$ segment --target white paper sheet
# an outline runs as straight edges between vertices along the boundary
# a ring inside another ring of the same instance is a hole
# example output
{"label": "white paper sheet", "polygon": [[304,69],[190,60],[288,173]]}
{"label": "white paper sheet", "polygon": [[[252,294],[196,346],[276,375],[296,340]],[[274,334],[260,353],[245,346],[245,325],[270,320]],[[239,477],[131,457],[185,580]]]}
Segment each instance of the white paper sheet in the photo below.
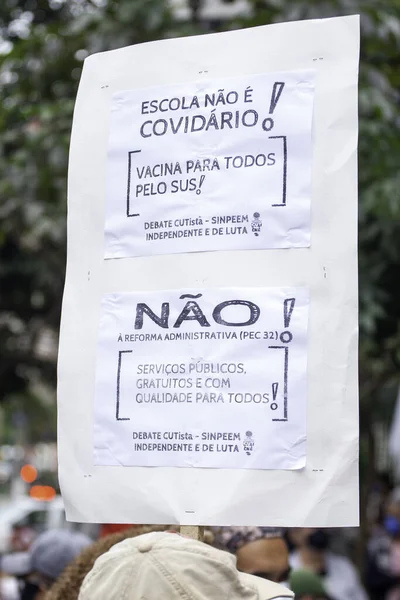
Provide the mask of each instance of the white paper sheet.
{"label": "white paper sheet", "polygon": [[[359,17],[286,23],[219,34],[143,44],[90,57],[85,62],[76,105],[71,144],[68,198],[68,260],[60,339],[58,396],[59,418],[59,476],[68,519],[83,522],[167,523],[224,525],[319,526],[357,526],[358,519],[357,228],[357,87],[359,40]],[[309,288],[309,310],[307,352],[307,426],[306,467],[294,470],[102,466],[94,465],[94,422],[97,349],[103,295],[171,290],[241,288]],[[316,70],[312,133],[311,247],[302,248],[246,250],[169,254],[104,261],[104,232],[106,219],[108,151],[112,97],[118,91],[179,84],[191,84],[199,79],[214,80],[312,69]]]}
{"label": "white paper sheet", "polygon": [[230,288],[213,290],[191,290],[110,294],[103,297],[98,346],[95,405],[94,465],[153,466],[246,469],[299,469],[305,467],[308,292],[302,289]]}
{"label": "white paper sheet", "polygon": [[311,132],[314,87],[314,69],[285,73],[273,73],[207,80],[200,73],[196,82],[115,93],[112,99],[108,164],[108,194],[105,233],[105,254],[106,258],[211,250],[310,246]]}

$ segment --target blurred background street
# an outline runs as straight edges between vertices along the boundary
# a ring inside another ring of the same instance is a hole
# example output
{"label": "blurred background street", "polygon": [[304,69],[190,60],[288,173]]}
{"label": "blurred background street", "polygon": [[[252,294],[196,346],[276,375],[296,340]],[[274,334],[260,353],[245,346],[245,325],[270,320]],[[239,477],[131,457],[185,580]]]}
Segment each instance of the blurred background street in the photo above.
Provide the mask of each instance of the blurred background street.
{"label": "blurred background street", "polygon": [[[66,523],[58,486],[56,432],[56,372],[59,321],[66,262],[66,186],[69,140],[75,98],[84,59],[92,53],[163,38],[201,34],[285,21],[361,13],[361,28],[359,177],[360,409],[360,478],[361,528],[329,532],[330,549],[349,558],[356,567],[371,598],[389,598],[388,591],[400,582],[400,557],[390,563],[393,550],[400,547],[400,345],[400,1],[304,0],[69,0],[1,0],[0,5],[0,459],[0,553],[26,550],[41,531],[60,528],[79,529],[94,539],[103,533],[100,527]],[[302,545],[289,531],[286,538],[292,550]]]}

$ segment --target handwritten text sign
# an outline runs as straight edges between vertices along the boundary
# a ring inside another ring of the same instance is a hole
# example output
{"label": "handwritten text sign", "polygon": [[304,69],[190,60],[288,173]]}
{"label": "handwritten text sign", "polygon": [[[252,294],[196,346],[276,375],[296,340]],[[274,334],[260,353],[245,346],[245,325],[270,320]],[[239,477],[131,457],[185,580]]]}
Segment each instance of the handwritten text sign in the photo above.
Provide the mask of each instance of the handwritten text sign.
{"label": "handwritten text sign", "polygon": [[284,288],[238,289],[226,289],[110,294],[103,298],[98,352],[95,418],[95,465],[204,467],[267,469],[297,469],[305,466],[308,292],[303,289]]}
{"label": "handwritten text sign", "polygon": [[248,76],[114,93],[108,157],[108,197],[105,257],[110,258],[129,256],[229,249],[305,247],[310,245],[311,150],[311,127],[314,95],[313,70]]}

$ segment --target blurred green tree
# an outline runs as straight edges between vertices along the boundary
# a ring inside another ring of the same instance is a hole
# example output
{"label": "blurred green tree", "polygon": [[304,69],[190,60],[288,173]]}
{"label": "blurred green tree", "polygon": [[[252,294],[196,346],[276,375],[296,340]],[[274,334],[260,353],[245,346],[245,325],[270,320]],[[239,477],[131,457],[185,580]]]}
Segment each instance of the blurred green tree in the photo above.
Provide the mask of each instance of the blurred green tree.
{"label": "blurred green tree", "polygon": [[0,401],[7,400],[13,411],[25,397],[32,404],[54,395],[56,372],[56,348],[65,266],[67,156],[73,106],[83,60],[89,53],[166,37],[265,24],[280,21],[361,13],[362,35],[360,82],[359,202],[360,306],[360,378],[362,430],[370,434],[372,423],[381,417],[381,390],[399,380],[400,338],[399,318],[400,288],[398,273],[400,258],[400,211],[398,158],[400,154],[399,116],[400,62],[400,1],[396,0],[376,2],[372,0],[248,0],[248,10],[243,18],[204,17],[204,0],[187,0],[189,19],[178,20],[171,4],[163,0],[8,0],[0,5],[0,290]]}
{"label": "blurred green tree", "polygon": [[140,0],[102,3],[90,0],[9,0],[0,6],[0,273],[0,402],[5,401],[9,433],[12,429],[12,416],[24,407],[30,415],[27,439],[40,437],[40,427],[35,421],[41,419],[43,435],[49,426],[43,416],[43,408],[47,405],[54,437],[55,433],[54,412],[49,403],[49,394],[55,397],[57,337],[64,280],[66,253],[66,181],[69,139],[74,102],[83,60],[91,52],[160,38],[172,33],[174,25],[170,11],[162,0]]}

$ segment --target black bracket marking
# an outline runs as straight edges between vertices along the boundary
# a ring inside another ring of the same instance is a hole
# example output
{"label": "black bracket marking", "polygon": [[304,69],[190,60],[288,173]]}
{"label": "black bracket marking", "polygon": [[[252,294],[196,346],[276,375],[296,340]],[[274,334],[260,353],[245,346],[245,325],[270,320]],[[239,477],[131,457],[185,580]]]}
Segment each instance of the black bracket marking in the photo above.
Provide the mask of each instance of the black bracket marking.
{"label": "black bracket marking", "polygon": [[136,150],[134,151],[129,151],[128,154],[128,167],[127,190],[127,200],[126,213],[127,217],[136,217],[141,215],[138,213],[134,213],[134,214],[130,212],[130,197],[131,181],[132,159],[132,155],[141,152],[141,150]]}
{"label": "black bracket marking", "polygon": [[274,204],[271,206],[275,207],[282,206],[286,206],[287,186],[287,136],[269,136],[269,139],[281,139],[283,146],[283,172],[282,195],[282,199],[281,203]]}
{"label": "black bracket marking", "polygon": [[118,358],[117,378],[116,397],[116,420],[119,421],[128,421],[131,419],[127,417],[121,417],[119,416],[120,404],[120,383],[121,371],[122,355],[125,354],[134,352],[131,350],[122,350],[124,351],[119,351]]}

